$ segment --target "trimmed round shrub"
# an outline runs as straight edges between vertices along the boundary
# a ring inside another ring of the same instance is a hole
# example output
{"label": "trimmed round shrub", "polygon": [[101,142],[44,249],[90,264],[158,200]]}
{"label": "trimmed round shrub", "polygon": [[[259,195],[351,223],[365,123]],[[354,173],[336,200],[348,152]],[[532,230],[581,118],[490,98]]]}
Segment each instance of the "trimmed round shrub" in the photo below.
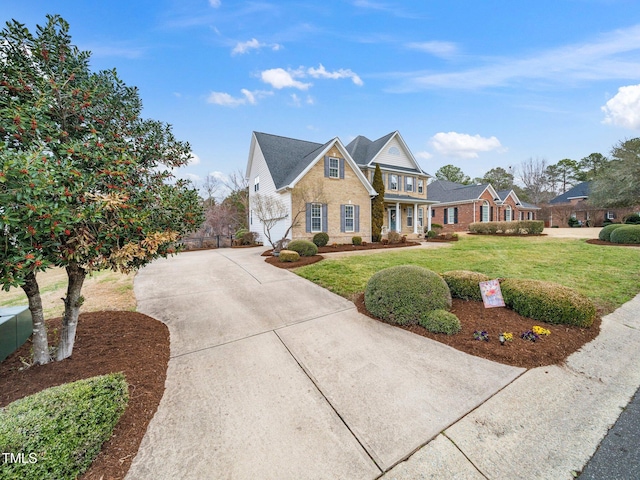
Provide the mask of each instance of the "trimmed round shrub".
{"label": "trimmed round shrub", "polygon": [[603,241],[611,241],[610,237],[613,231],[623,226],[623,224],[610,224],[604,227],[603,227],[599,233],[599,239]]}
{"label": "trimmed round shrub", "polygon": [[553,324],[560,324],[575,325],[581,327],[588,327],[592,325],[596,315],[596,308],[590,299],[575,290],[556,283],[534,280],[515,279],[511,278],[501,281],[501,290],[507,306],[523,316]]}
{"label": "trimmed round shrub", "polygon": [[300,256],[304,257],[313,256],[318,253],[318,249],[316,245],[312,242],[307,240],[293,240],[287,245],[287,249],[297,252]]}
{"label": "trimmed round shrub", "polygon": [[451,308],[451,295],[448,287],[444,280],[436,273],[425,268],[412,265],[401,265],[380,270],[370,278],[366,286],[364,298],[367,310],[377,317],[401,325],[417,324],[421,318],[431,311],[438,309],[447,310]]}
{"label": "trimmed round shrub", "polygon": [[624,218],[624,223],[627,224],[640,224],[640,214],[638,213],[631,213]]}
{"label": "trimmed round shrub", "polygon": [[354,246],[358,246],[362,245],[362,238],[359,236],[356,236],[352,237],[352,243]]}
{"label": "trimmed round shrub", "polygon": [[482,298],[479,286],[479,282],[483,282],[491,279],[486,275],[476,272],[461,270],[456,270],[443,273],[442,276],[450,290],[452,297],[468,300],[473,300],[482,301]]}
{"label": "trimmed round shrub", "polygon": [[314,235],[312,242],[318,247],[322,247],[326,246],[329,240],[329,235],[325,232],[319,232]]}
{"label": "trimmed round shrub", "polygon": [[400,243],[401,239],[401,234],[395,231],[389,231],[387,237],[388,235],[388,240],[389,244],[396,244]]}
{"label": "trimmed round shrub", "polygon": [[610,236],[610,240],[612,243],[623,244],[640,244],[640,225],[624,225],[619,228],[615,229]]}
{"label": "trimmed round shrub", "polygon": [[300,259],[300,255],[296,251],[288,250],[281,250],[279,254],[279,261],[282,262],[294,262],[299,260]]}
{"label": "trimmed round shrub", "polygon": [[438,309],[426,313],[426,314],[419,319],[419,324],[432,333],[443,333],[449,335],[457,334],[461,329],[460,321],[456,315],[444,309]]}

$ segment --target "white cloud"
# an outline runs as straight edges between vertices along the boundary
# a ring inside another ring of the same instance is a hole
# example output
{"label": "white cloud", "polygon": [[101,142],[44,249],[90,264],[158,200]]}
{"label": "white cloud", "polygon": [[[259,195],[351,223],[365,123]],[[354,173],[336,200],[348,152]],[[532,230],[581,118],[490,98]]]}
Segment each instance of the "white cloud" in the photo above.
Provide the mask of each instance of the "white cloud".
{"label": "white cloud", "polygon": [[250,40],[245,42],[240,42],[236,44],[231,53],[233,55],[243,54],[247,53],[252,50],[259,50],[266,47],[271,48],[274,52],[279,50],[283,47],[278,44],[268,44],[258,41],[255,37]]}
{"label": "white cloud", "polygon": [[434,156],[432,154],[426,151],[420,151],[422,152],[417,152],[415,155],[415,157],[426,160],[430,159]]}
{"label": "white cloud", "polygon": [[605,114],[605,118],[603,122],[607,124],[611,124],[631,129],[640,130],[640,84],[620,87],[617,94],[613,97],[601,108]]}
{"label": "white cloud", "polygon": [[445,156],[455,157],[469,159],[478,157],[478,152],[484,152],[503,148],[500,142],[495,136],[487,138],[476,135],[471,135],[454,132],[447,132],[449,133],[439,132],[431,138],[430,143],[437,152]]}
{"label": "white cloud", "polygon": [[465,70],[440,73],[411,72],[400,74],[408,79],[396,91],[411,91],[434,88],[449,88],[472,89],[513,85],[519,82],[532,84],[537,81],[546,85],[560,83],[564,85],[577,82],[636,78],[640,77],[640,62],[637,57],[640,50],[640,24],[611,32],[589,42],[572,44],[544,51],[525,57],[498,57],[490,58],[482,65]]}
{"label": "white cloud", "polygon": [[262,81],[269,84],[274,88],[278,89],[287,88],[296,88],[302,90],[306,90],[313,84],[309,83],[304,83],[297,80],[293,77],[299,77],[304,76],[300,70],[293,71],[291,70],[285,70],[281,68],[276,68],[261,72],[261,77]]}
{"label": "white cloud", "polygon": [[219,8],[221,5],[221,0],[209,0],[209,5],[214,8]]}
{"label": "white cloud", "polygon": [[193,152],[190,152],[191,159],[189,160],[188,164],[192,166],[195,165],[199,165],[201,162],[201,160],[199,156]]}
{"label": "white cloud", "polygon": [[455,43],[439,41],[431,41],[427,42],[414,42],[405,44],[407,48],[424,52],[440,57],[445,58],[451,57],[457,53],[458,49]]}
{"label": "white cloud", "polygon": [[225,92],[211,92],[207,99],[207,103],[230,107],[235,107],[248,104],[254,105],[257,104],[257,100],[264,97],[272,94],[272,92],[258,90],[254,91],[250,91],[246,89],[241,89],[242,97],[235,97]]}
{"label": "white cloud", "polygon": [[355,84],[359,86],[363,86],[363,82],[359,76],[355,73],[349,69],[341,69],[331,72],[327,71],[323,65],[320,63],[318,69],[311,67],[306,71],[311,77],[316,78],[335,79],[350,78],[353,82]]}

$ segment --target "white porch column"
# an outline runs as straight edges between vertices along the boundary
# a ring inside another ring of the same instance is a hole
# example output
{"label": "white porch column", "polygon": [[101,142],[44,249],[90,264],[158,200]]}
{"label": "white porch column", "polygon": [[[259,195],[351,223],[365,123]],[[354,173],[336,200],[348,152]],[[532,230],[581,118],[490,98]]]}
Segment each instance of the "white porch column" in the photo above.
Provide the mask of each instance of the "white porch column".
{"label": "white porch column", "polygon": [[412,233],[417,234],[418,232],[418,205],[416,202],[413,207],[413,216],[414,232]]}
{"label": "white porch column", "polygon": [[427,231],[431,230],[432,220],[431,222],[432,216],[432,212],[431,208],[432,208],[431,204],[429,204],[427,210]]}
{"label": "white porch column", "polygon": [[401,231],[401,214],[400,203],[396,201],[396,232],[400,233]]}

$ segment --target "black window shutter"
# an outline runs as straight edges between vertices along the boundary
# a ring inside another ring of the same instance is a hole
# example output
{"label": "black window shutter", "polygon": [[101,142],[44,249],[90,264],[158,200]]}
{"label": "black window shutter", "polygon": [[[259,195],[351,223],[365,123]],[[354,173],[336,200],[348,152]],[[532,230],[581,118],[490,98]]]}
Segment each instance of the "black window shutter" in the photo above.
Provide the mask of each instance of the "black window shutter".
{"label": "black window shutter", "polygon": [[354,228],[355,232],[359,232],[360,230],[359,231],[360,226],[359,221],[360,210],[359,205],[355,205],[354,208]]}
{"label": "black window shutter", "polygon": [[446,224],[448,223],[448,210],[449,209],[445,208],[443,210],[444,213],[443,218],[443,223]]}
{"label": "black window shutter", "polygon": [[458,210],[457,206],[454,210],[454,223],[457,224],[458,222]]}
{"label": "black window shutter", "polygon": [[340,205],[340,231],[345,233],[346,229],[346,210],[345,205]]}
{"label": "black window shutter", "polygon": [[492,205],[490,208],[490,221],[493,221],[494,215],[494,208]]}
{"label": "black window shutter", "polygon": [[480,209],[480,220],[481,222],[484,221],[483,218],[484,207],[481,204]]}

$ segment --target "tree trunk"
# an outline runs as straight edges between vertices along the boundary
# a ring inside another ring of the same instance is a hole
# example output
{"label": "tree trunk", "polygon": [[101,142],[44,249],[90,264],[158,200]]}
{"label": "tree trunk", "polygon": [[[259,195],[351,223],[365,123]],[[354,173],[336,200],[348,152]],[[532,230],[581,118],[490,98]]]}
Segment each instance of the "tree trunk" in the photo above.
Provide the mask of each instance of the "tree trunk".
{"label": "tree trunk", "polygon": [[76,332],[80,308],[84,300],[81,295],[81,291],[86,274],[86,271],[75,262],[71,262],[66,268],[68,277],[68,286],[66,298],[64,300],[65,308],[62,325],[56,357],[57,361],[63,360],[72,355]]}
{"label": "tree trunk", "polygon": [[32,341],[33,347],[34,363],[41,365],[48,363],[52,360],[49,351],[47,331],[39,288],[36,278],[36,274],[32,272],[25,277],[25,284],[21,286],[28,298],[30,312],[32,317],[33,331]]}

